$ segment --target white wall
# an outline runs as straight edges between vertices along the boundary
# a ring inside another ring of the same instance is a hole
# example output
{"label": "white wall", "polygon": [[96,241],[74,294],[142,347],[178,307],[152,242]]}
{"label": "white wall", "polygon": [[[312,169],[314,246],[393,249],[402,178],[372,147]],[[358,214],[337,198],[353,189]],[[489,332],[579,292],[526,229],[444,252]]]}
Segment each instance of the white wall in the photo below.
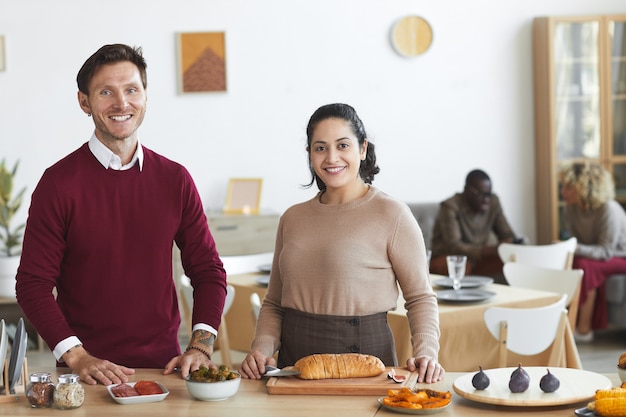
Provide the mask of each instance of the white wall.
{"label": "white wall", "polygon": [[[312,112],[320,105],[341,100],[356,107],[377,149],[381,171],[373,184],[399,199],[415,202],[441,200],[461,189],[466,172],[478,166],[488,171],[514,229],[535,239],[531,24],[535,15],[626,14],[626,3],[622,0],[527,0],[522,2],[483,0],[312,0],[180,0],[173,2],[150,0],[109,0],[105,2],[70,0],[0,0],[0,34],[5,36],[7,70],[0,73],[0,158],[22,161],[16,185],[26,185],[31,193],[44,169],[88,140],[94,125],[77,106],[75,76],[85,59],[103,44],[119,42],[142,46],[148,63],[148,112],[139,136],[146,146],[184,164],[194,177],[207,208],[219,209],[224,201],[229,177],[264,177],[262,207],[281,212],[290,205],[313,196],[314,190],[303,190],[298,186],[309,181],[305,150],[305,126]],[[175,33],[192,31],[226,31],[228,92],[178,95]],[[435,30],[432,48],[420,57],[409,59],[396,55],[389,43],[390,28],[398,18],[415,13],[427,19]],[[29,199],[19,216],[25,218]]]}

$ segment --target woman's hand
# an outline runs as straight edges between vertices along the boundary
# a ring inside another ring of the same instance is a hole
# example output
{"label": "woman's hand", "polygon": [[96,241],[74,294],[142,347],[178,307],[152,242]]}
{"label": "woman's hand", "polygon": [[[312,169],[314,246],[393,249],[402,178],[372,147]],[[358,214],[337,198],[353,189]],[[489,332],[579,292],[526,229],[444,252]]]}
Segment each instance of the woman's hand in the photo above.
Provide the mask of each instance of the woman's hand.
{"label": "woman's hand", "polygon": [[437,360],[426,356],[422,356],[418,357],[407,359],[407,369],[412,372],[418,370],[418,375],[417,382],[430,383],[434,383],[443,380],[445,373],[444,368],[439,364]]}
{"label": "woman's hand", "polygon": [[265,371],[265,365],[269,365],[276,366],[276,360],[271,356],[267,356],[257,350],[255,350],[248,354],[242,362],[239,372],[243,378],[252,379],[261,379]]}

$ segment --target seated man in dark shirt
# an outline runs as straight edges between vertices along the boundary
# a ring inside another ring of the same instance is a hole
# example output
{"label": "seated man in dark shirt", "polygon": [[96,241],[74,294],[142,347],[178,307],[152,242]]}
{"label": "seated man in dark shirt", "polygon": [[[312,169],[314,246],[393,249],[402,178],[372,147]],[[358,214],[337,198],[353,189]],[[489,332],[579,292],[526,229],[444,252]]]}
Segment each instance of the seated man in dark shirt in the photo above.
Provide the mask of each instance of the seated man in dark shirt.
{"label": "seated man in dark shirt", "polygon": [[446,260],[447,255],[467,255],[466,274],[481,275],[493,277],[497,282],[505,282],[502,273],[503,265],[498,256],[497,251],[498,244],[502,242],[513,242],[517,240],[503,213],[498,197],[492,193],[492,186],[490,178],[484,171],[476,169],[472,171],[467,175],[463,192],[454,195],[441,203],[433,230],[432,247],[432,257],[429,271],[434,274],[448,275]]}

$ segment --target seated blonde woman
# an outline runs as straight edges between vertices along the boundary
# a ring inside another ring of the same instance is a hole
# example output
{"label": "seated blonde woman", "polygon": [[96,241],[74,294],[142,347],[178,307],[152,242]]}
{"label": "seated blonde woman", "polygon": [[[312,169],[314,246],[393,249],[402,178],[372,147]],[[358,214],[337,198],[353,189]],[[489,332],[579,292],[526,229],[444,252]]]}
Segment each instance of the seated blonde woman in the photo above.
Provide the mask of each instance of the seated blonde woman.
{"label": "seated blonde woman", "polygon": [[604,288],[604,283],[611,274],[626,272],[626,214],[620,204],[614,199],[615,195],[614,183],[610,173],[597,164],[589,162],[576,162],[562,169],[560,173],[560,180],[562,184],[561,195],[566,204],[564,215],[567,228],[570,234],[578,239],[578,243],[572,267],[583,269],[584,273],[581,287],[580,302],[575,339],[580,342],[593,342],[593,330],[601,329],[607,326],[607,307]]}

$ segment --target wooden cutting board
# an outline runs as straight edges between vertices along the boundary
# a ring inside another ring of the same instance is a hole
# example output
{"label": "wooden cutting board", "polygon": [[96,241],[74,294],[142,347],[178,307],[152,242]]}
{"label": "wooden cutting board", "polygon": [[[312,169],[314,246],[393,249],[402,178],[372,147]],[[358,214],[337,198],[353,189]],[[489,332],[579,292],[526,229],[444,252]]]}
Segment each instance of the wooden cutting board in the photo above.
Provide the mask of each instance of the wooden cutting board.
{"label": "wooden cutting board", "polygon": [[269,394],[297,394],[320,395],[351,395],[386,396],[389,389],[399,389],[403,387],[407,387],[411,388],[415,385],[417,377],[417,372],[411,373],[405,369],[399,368],[395,368],[396,374],[401,375],[406,375],[407,379],[402,383],[397,383],[387,377],[388,372],[393,368],[386,368],[385,372],[376,377],[314,380],[303,380],[294,376],[284,377],[273,377],[269,379],[266,385]]}

